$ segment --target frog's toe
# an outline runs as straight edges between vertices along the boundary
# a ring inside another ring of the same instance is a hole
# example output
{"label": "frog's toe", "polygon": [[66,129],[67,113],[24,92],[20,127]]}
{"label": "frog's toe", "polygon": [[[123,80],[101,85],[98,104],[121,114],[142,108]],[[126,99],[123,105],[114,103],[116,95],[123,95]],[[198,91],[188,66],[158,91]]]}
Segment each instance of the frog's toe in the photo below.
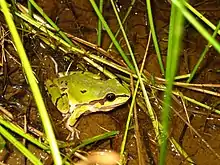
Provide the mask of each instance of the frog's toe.
{"label": "frog's toe", "polygon": [[77,137],[75,138],[80,139],[79,134],[80,136],[80,131],[76,128],[75,127],[71,129],[73,129],[73,130],[71,134],[73,134],[70,136]]}
{"label": "frog's toe", "polygon": [[80,132],[76,127],[72,127],[68,126],[67,129],[71,132],[66,139],[67,140],[74,140],[76,136],[77,139],[80,139],[79,134],[80,136]]}

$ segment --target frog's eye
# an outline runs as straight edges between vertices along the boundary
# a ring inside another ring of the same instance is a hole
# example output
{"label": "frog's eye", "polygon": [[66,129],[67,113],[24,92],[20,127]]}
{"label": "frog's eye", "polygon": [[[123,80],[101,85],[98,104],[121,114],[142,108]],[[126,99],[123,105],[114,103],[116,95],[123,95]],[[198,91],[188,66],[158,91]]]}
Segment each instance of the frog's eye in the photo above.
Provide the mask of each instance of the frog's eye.
{"label": "frog's eye", "polygon": [[106,99],[109,101],[114,101],[116,97],[115,94],[111,93],[109,93],[106,95]]}

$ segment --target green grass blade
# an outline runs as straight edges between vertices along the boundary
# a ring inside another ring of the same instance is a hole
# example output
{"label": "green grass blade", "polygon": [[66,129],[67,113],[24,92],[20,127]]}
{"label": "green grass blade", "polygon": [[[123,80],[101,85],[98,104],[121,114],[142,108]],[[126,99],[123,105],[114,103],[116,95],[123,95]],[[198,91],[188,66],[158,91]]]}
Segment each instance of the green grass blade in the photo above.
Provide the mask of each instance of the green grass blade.
{"label": "green grass blade", "polygon": [[8,129],[9,129],[13,132],[17,134],[26,139],[40,148],[44,150],[48,150],[49,148],[48,146],[42,143],[38,140],[35,140],[37,139],[31,136],[31,135],[26,133],[21,129],[12,123],[8,121],[4,120],[0,115],[0,124],[7,128]]}
{"label": "green grass blade", "polygon": [[1,126],[0,127],[0,131],[1,135],[2,135],[10,142],[22,153],[35,165],[43,165],[41,161],[32,154],[23,144],[16,140],[16,138],[15,138]]}
{"label": "green grass blade", "polygon": [[2,6],[2,11],[4,15],[13,39],[15,45],[19,56],[21,60],[22,66],[23,67],[30,86],[33,93],[34,98],[40,114],[44,128],[46,134],[49,142],[52,154],[55,164],[59,165],[63,163],[62,162],[58,147],[56,141],[55,137],[47,112],[45,105],[43,100],[37,83],[29,62],[27,57],[23,46],[21,40],[17,31],[11,15],[7,6],[8,6],[5,0],[1,0],[0,2],[1,8]]}
{"label": "green grass blade", "polygon": [[160,165],[164,165],[165,164],[167,148],[167,139],[166,135],[168,134],[169,126],[169,118],[170,112],[171,98],[173,83],[177,68],[178,61],[182,36],[183,20],[183,16],[182,14],[174,4],[172,4],[171,11],[171,15],[169,31],[168,50],[167,60],[166,71],[166,80],[167,82],[165,91],[164,95],[164,99],[162,117],[162,123],[164,134],[161,147],[160,148],[160,158],[159,163]]}

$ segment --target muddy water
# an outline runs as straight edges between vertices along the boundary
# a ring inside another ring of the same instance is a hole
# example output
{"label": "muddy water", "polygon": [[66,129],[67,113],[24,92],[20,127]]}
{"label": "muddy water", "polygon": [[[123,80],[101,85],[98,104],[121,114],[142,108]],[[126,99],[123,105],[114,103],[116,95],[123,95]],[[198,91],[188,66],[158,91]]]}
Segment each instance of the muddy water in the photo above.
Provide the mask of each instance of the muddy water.
{"label": "muddy water", "polygon": [[[1,76],[1,91],[2,101],[0,102],[16,116],[15,122],[22,125],[26,114],[28,123],[33,127],[42,130],[41,123],[30,91],[22,73],[22,69],[19,64],[15,61],[18,57],[9,43],[4,45],[10,52],[12,56],[7,55],[7,72],[7,76]],[[58,1],[60,0],[38,0],[37,2],[53,21],[57,22],[58,26],[63,30],[75,36],[96,44],[97,34],[97,18],[88,0],[77,1],[71,0]],[[48,107],[51,118],[54,124],[55,132],[58,139],[63,140],[69,135],[64,126],[61,115],[49,101],[43,86],[43,82],[46,78],[55,77],[54,65],[49,56],[51,56],[57,61],[59,71],[65,71],[69,64],[63,57],[63,53],[57,50],[53,50],[47,47],[43,49],[40,45],[40,41],[36,38],[31,38],[24,36],[24,45],[35,72],[42,88],[45,98],[48,102]],[[79,121],[78,128],[81,132],[80,136],[81,140],[103,133],[107,130],[119,130],[120,134],[113,139],[101,142],[87,150],[113,149],[120,152],[120,146],[129,108],[127,104],[107,113],[99,113],[83,116]],[[172,113],[172,121],[170,133],[196,163],[204,165],[214,164],[218,164],[219,160],[207,147],[197,135],[186,126],[176,113]],[[142,61],[146,46],[149,32],[148,19],[146,14],[145,1],[137,1],[133,7],[132,11],[127,21],[124,26],[138,63],[140,65]],[[212,114],[201,108],[186,102],[188,114],[191,120],[191,124],[204,140],[206,140],[216,153],[220,153],[219,116],[216,114]],[[207,43],[188,22],[185,22],[183,45],[181,53],[178,74],[181,75],[189,73],[193,68],[205,46]],[[142,144],[142,156],[146,164],[158,164],[158,146],[154,141],[155,139],[149,118],[143,110],[138,107],[138,115]],[[164,63],[166,58],[170,9],[170,3],[161,0],[157,1],[152,1],[152,7],[157,35]],[[218,84],[220,80],[219,71],[220,57],[214,49],[211,49],[204,60],[193,83],[214,83]],[[213,23],[216,24],[220,17],[220,5],[218,1],[214,1],[205,2],[197,1],[190,2],[194,5]],[[162,77],[153,44],[151,43],[145,67],[145,71],[147,71],[154,76]],[[126,146],[127,160],[129,165],[138,164],[138,159],[134,132],[132,128],[128,136],[128,141]],[[188,90],[179,88],[185,95],[197,100],[208,105],[215,105],[219,98]],[[109,1],[104,4],[104,15],[113,32],[117,31],[118,25]],[[178,154],[170,143],[167,159],[167,164],[189,164],[186,160]],[[9,144],[10,153],[5,162],[9,164],[23,164],[26,160],[21,156]],[[162,93],[158,92],[151,99],[152,103],[157,114],[161,114],[157,101],[162,98]],[[81,65],[91,68],[81,58],[75,57],[71,60],[77,65],[72,65],[70,69],[75,70]],[[122,18],[129,6],[129,2],[121,0],[117,4],[120,9],[120,14]],[[186,120],[186,116],[183,107],[174,101],[173,108]],[[106,50],[111,42],[108,36],[104,31],[102,47]],[[120,34],[118,39],[128,55],[128,52],[125,47],[125,42]],[[121,59],[114,50],[112,53],[115,59]],[[219,92],[219,89],[211,89]],[[216,108],[220,108],[217,104]]]}

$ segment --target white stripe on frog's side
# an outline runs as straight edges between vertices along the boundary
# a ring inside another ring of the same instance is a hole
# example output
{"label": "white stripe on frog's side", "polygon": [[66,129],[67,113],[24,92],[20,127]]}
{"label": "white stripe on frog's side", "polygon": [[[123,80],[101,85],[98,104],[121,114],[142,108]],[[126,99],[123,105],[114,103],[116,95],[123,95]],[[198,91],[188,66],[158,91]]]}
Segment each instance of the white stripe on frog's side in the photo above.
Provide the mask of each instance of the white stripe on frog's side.
{"label": "white stripe on frog's side", "polygon": [[[109,111],[113,109],[115,107],[105,107],[105,110],[102,106],[102,108],[98,108],[94,106],[90,106],[90,107],[89,111],[92,112],[106,111]],[[104,109],[104,110],[103,111],[103,109]]]}
{"label": "white stripe on frog's side", "polygon": [[119,106],[125,103],[126,102],[119,103],[121,104],[115,104],[114,106],[110,105],[112,106],[103,106],[101,103],[97,102],[96,103],[91,105],[87,104],[79,104],[81,105],[72,104],[70,101],[70,108],[69,112],[70,114],[73,113],[76,108],[83,106],[87,106],[87,110],[92,113],[92,112],[96,112],[101,111],[106,112],[111,110],[118,106]]}
{"label": "white stripe on frog's side", "polygon": [[69,101],[70,109],[69,108],[69,113],[72,113],[76,108],[76,104],[74,104]]}

